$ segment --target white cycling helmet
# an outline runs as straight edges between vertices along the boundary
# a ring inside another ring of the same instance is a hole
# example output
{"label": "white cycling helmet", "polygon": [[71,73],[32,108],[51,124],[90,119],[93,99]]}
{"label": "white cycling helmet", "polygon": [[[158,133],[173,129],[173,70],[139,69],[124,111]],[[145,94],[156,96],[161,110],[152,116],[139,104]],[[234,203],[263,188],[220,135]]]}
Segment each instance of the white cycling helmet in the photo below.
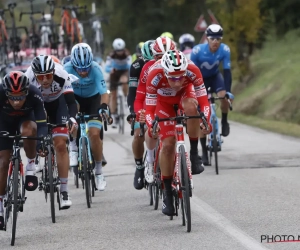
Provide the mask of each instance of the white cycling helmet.
{"label": "white cycling helmet", "polygon": [[121,50],[125,49],[125,42],[124,40],[120,38],[117,38],[113,41],[112,46],[114,50]]}
{"label": "white cycling helmet", "polygon": [[195,42],[195,39],[193,35],[187,33],[182,35],[181,35],[179,39],[179,43],[182,44],[187,42],[191,42],[191,43]]}
{"label": "white cycling helmet", "polygon": [[184,74],[182,73],[186,72],[188,66],[188,62],[186,57],[183,52],[182,52],[178,50],[168,50],[163,56],[161,60],[161,64],[164,69],[166,74],[171,75]]}
{"label": "white cycling helmet", "polygon": [[158,37],[155,41],[152,46],[152,51],[154,56],[158,55],[162,55],[168,51],[170,50],[174,50],[176,49],[176,45],[175,42],[168,37]]}

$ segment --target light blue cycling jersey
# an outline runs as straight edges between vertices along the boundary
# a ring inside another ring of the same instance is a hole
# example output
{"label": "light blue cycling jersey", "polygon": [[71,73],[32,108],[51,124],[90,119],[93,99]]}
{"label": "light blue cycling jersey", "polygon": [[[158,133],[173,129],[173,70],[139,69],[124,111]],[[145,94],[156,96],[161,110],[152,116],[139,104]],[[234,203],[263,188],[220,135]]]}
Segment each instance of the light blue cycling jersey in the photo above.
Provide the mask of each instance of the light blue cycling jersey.
{"label": "light blue cycling jersey", "polygon": [[112,69],[119,70],[129,70],[132,62],[131,56],[129,53],[126,49],[122,55],[118,55],[115,50],[109,55],[108,55],[106,60],[105,71],[108,73],[110,73]]}
{"label": "light blue cycling jersey", "polygon": [[107,93],[107,87],[100,67],[97,62],[92,62],[91,68],[87,77],[83,78],[79,75],[72,65],[72,64],[73,63],[69,62],[64,65],[64,68],[68,73],[73,75],[77,77],[79,79],[76,81],[72,81],[72,85],[74,92],[74,94],[81,97],[86,98],[93,96],[99,93],[101,95],[105,93]]}
{"label": "light blue cycling jersey", "polygon": [[190,58],[194,63],[200,70],[204,79],[215,75],[219,72],[219,68],[220,62],[223,62],[223,69],[230,69],[231,65],[230,60],[230,48],[225,44],[221,43],[219,49],[214,53],[211,52],[208,44],[200,44],[193,47],[193,50],[191,54],[191,58]]}

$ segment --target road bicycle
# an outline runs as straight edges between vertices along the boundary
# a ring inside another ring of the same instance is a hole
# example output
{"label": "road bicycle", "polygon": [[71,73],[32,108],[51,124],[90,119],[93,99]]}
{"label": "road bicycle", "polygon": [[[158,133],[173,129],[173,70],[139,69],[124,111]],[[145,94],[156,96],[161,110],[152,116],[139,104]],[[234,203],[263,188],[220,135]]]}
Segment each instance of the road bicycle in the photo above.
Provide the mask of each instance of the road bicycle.
{"label": "road bicycle", "polygon": [[[50,201],[51,217],[53,223],[57,222],[56,221],[55,214],[55,191],[58,204],[59,210],[61,210],[60,197],[60,192],[59,188],[60,182],[58,175],[58,172],[55,152],[53,142],[52,134],[52,130],[59,127],[66,127],[66,124],[56,124],[58,125],[47,123],[48,127],[48,135],[45,137],[44,142],[45,150],[46,154],[44,166],[42,170],[42,174],[39,183],[39,190],[44,192],[46,203],[48,200],[48,193],[50,197]],[[67,207],[66,207],[62,209],[67,209]]]}
{"label": "road bicycle", "polygon": [[215,171],[217,175],[219,174],[218,159],[218,154],[221,150],[221,146],[223,142],[221,138],[221,135],[218,123],[218,118],[216,114],[216,110],[217,108],[215,102],[217,100],[227,99],[229,103],[230,107],[230,110],[232,110],[232,105],[229,98],[229,95],[227,94],[223,97],[217,97],[212,95],[212,94],[209,87],[208,92],[208,99],[210,103],[211,114],[210,118],[210,122],[212,126],[212,132],[208,135],[207,136],[207,149],[209,153],[209,157],[208,162],[209,160],[209,165],[212,165],[212,158],[214,155],[215,163]]}
{"label": "road bicycle", "polygon": [[[153,135],[156,133],[158,124],[159,122],[170,121],[174,121],[176,125],[175,124],[176,136],[176,143],[175,164],[172,184],[172,188],[174,199],[175,214],[174,215],[178,216],[178,210],[181,209],[182,219],[182,225],[186,226],[187,232],[191,232],[191,214],[190,197],[192,197],[193,182],[192,178],[191,169],[191,165],[184,141],[184,136],[183,121],[189,119],[201,119],[206,129],[210,128],[209,127],[204,114],[201,111],[200,115],[194,116],[179,115],[178,110],[178,105],[174,104],[174,109],[176,117],[160,118],[156,115],[153,124]],[[171,215],[170,219],[174,218]]]}
{"label": "road bicycle", "polygon": [[33,137],[23,136],[19,134],[17,135],[11,135],[5,131],[0,131],[0,138],[9,138],[14,140],[12,155],[10,160],[7,179],[6,193],[5,197],[3,201],[4,207],[4,225],[3,230],[7,231],[10,227],[11,232],[10,241],[12,246],[14,246],[15,242],[17,221],[18,213],[23,211],[25,202],[27,198],[25,195],[25,186],[24,169],[20,153],[21,147],[19,146],[20,140],[24,139],[35,140],[43,140],[43,137]]}
{"label": "road bicycle", "polygon": [[[94,198],[96,187],[94,170],[94,161],[91,153],[90,144],[89,138],[87,134],[87,122],[92,119],[98,120],[99,114],[86,115],[82,113],[78,113],[76,116],[77,121],[80,126],[80,132],[81,130],[79,141],[79,159],[78,172],[78,176],[81,180],[83,189],[85,189],[87,206],[89,209],[91,206],[93,196]],[[107,125],[112,123],[111,117],[107,118],[103,114],[104,119],[103,123],[105,132],[107,129]]]}

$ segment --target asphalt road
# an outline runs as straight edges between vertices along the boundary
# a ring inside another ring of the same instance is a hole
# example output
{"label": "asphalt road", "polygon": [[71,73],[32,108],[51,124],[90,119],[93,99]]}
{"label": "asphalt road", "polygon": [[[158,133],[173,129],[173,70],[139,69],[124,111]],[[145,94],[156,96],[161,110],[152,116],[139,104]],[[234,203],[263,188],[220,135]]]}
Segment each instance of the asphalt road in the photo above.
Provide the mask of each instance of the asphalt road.
{"label": "asphalt road", "polygon": [[[27,194],[28,198],[25,205],[24,212],[19,214],[15,249],[61,249],[65,250],[86,249],[187,249],[230,250],[249,249],[253,250],[266,249],[300,249],[300,242],[261,243],[261,235],[292,235],[298,240],[300,217],[300,185],[299,150],[300,140],[271,133],[258,129],[231,122],[231,135],[224,139],[223,149],[219,156],[220,166],[220,174],[215,176],[214,167],[207,167],[204,173],[193,178],[195,187],[191,201],[192,211],[192,233],[187,233],[181,223],[181,217],[176,217],[171,221],[161,213],[161,206],[156,212],[149,204],[148,191],[144,190],[138,191],[133,188],[134,163],[131,151],[131,144],[132,138],[129,134],[129,125],[125,136],[120,136],[117,131],[110,128],[106,135],[104,147],[105,154],[108,164],[104,169],[107,181],[107,189],[103,192],[97,192],[93,200],[92,208],[88,209],[86,205],[84,189],[76,189],[71,174],[69,180],[69,192],[72,199],[73,205],[69,210],[57,211],[57,223],[53,224],[50,217],[50,204],[46,203],[42,192],[36,191]],[[8,232],[0,231],[0,250],[11,249]]]}

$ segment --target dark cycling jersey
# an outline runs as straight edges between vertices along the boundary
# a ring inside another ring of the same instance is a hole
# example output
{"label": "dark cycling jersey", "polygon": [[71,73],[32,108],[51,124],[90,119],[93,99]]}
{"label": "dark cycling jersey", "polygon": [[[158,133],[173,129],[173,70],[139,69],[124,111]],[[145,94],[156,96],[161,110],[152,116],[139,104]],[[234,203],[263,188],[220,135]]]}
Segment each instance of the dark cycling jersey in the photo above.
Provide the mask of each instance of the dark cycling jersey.
{"label": "dark cycling jersey", "polygon": [[13,122],[17,118],[28,116],[33,112],[37,126],[38,131],[37,132],[38,136],[44,136],[47,134],[46,113],[44,108],[44,104],[42,95],[39,89],[31,84],[29,87],[28,94],[25,102],[21,109],[15,110],[10,104],[7,97],[4,88],[3,90],[3,85],[0,85],[0,122],[2,123],[9,122]]}
{"label": "dark cycling jersey", "polygon": [[134,102],[136,97],[136,93],[139,80],[142,69],[145,63],[145,61],[141,58],[139,58],[135,60],[131,65],[129,73],[129,91],[127,99],[127,103],[130,111],[132,114],[134,111]]}

